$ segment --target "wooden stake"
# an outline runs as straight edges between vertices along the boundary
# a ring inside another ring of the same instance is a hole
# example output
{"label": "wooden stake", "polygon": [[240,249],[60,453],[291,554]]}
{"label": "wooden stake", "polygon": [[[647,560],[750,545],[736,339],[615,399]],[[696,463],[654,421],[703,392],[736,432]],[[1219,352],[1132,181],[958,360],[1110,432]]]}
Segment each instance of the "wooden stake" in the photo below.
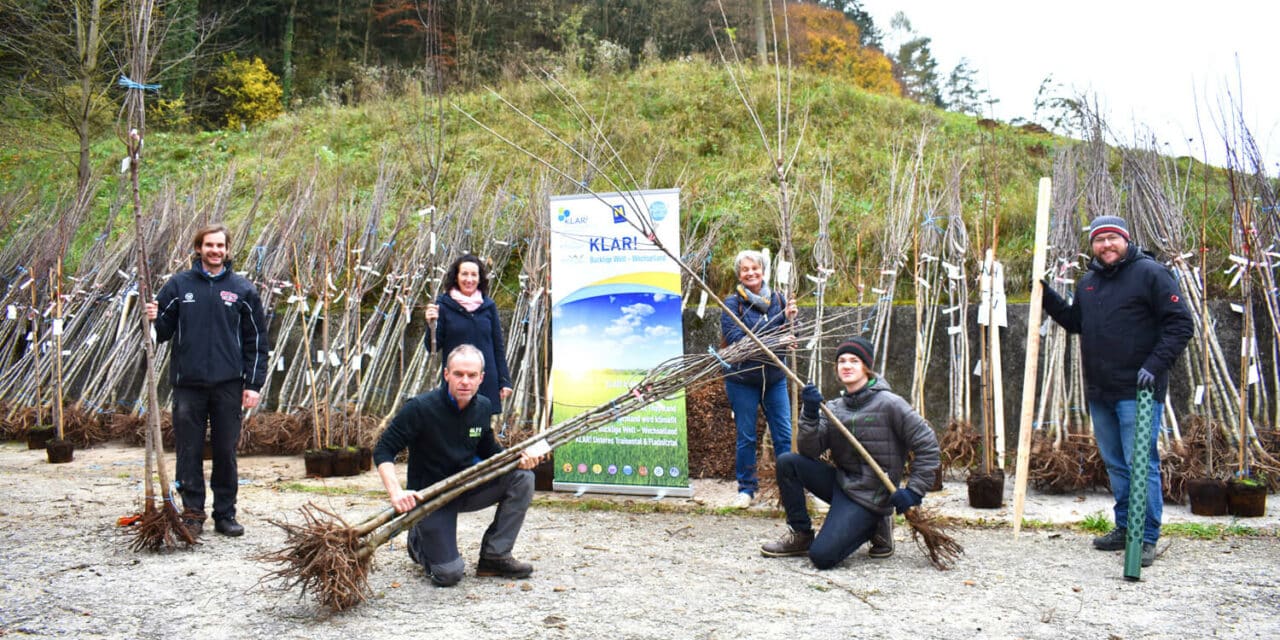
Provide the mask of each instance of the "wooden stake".
{"label": "wooden stake", "polygon": [[1043,290],[1043,277],[1045,270],[1051,194],[1051,178],[1040,178],[1035,229],[1031,296],[1029,301],[1021,415],[1020,422],[1015,475],[1013,535],[1018,537],[1022,520],[1028,479],[1032,424],[1035,411],[1035,396],[1038,367]]}

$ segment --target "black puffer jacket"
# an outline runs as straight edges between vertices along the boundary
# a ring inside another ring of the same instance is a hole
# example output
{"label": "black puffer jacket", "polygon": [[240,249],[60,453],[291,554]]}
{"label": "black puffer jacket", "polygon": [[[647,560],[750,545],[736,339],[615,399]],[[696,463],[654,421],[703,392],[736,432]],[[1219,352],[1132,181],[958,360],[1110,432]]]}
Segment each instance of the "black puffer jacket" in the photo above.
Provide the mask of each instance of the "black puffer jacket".
{"label": "black puffer jacket", "polygon": [[[898,487],[901,480],[909,451],[915,453],[906,487],[924,496],[933,483],[940,460],[939,446],[933,430],[924,419],[911,408],[905,400],[891,391],[887,382],[874,379],[857,392],[826,401],[827,405]],[[824,412],[817,418],[804,417],[802,412],[797,433],[797,451],[803,455],[816,459],[826,450],[831,450],[831,458],[837,469],[839,485],[849,498],[881,516],[891,513],[890,492],[843,434],[829,423]]]}
{"label": "black puffer jacket", "polygon": [[1128,256],[1109,268],[1094,258],[1077,284],[1075,296],[1070,303],[1046,287],[1042,307],[1049,315],[1069,332],[1079,334],[1086,386],[1088,400],[1111,402],[1135,399],[1137,392],[1137,376],[1139,369],[1145,368],[1156,377],[1155,398],[1163,402],[1168,387],[1168,372],[1193,335],[1193,320],[1172,272],[1130,243]]}
{"label": "black puffer jacket", "polygon": [[234,273],[229,260],[225,262],[223,270],[216,276],[206,274],[196,258],[192,268],[174,275],[161,289],[157,296],[157,318],[153,323],[160,343],[171,339],[170,380],[174,386],[205,387],[241,379],[246,390],[259,391],[266,380],[269,349],[268,326],[257,290],[247,279]]}

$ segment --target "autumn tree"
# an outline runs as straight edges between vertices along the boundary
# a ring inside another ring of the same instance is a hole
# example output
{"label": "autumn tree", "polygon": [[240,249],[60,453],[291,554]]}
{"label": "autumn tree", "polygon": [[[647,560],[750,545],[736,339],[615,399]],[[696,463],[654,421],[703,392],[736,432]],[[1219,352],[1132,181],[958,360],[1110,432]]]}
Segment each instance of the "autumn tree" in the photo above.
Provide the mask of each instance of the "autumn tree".
{"label": "autumn tree", "polygon": [[788,7],[793,60],[808,68],[849,79],[858,87],[871,92],[899,96],[902,91],[893,76],[892,62],[875,48],[861,46],[858,27],[840,11],[811,4],[798,4]]}
{"label": "autumn tree", "polygon": [[[116,87],[121,75],[126,72],[120,65],[124,36],[122,18],[124,9],[120,0],[0,0],[0,49],[11,64],[0,77],[3,91],[20,95],[52,116],[53,121],[69,130],[77,141],[76,174],[77,193],[84,193],[92,179],[90,143],[110,127],[118,109]],[[150,84],[163,82],[177,70],[209,52],[204,46],[220,24],[217,19],[201,19],[191,15],[189,0],[157,1],[154,37],[158,59],[150,78],[136,80]]]}
{"label": "autumn tree", "polygon": [[818,0],[817,5],[824,7],[834,9],[840,12],[857,26],[859,35],[859,44],[864,47],[871,47],[882,50],[882,36],[870,14],[862,8],[861,3],[857,0]]}

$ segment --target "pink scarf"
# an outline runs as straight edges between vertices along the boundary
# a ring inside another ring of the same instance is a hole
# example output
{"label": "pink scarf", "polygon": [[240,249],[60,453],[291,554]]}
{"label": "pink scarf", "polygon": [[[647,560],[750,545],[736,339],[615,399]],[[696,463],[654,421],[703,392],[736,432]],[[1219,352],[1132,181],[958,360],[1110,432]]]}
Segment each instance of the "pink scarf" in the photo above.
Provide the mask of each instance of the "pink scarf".
{"label": "pink scarf", "polygon": [[469,297],[456,288],[451,288],[449,294],[451,298],[469,312],[475,312],[481,305],[483,301],[483,295],[478,289]]}

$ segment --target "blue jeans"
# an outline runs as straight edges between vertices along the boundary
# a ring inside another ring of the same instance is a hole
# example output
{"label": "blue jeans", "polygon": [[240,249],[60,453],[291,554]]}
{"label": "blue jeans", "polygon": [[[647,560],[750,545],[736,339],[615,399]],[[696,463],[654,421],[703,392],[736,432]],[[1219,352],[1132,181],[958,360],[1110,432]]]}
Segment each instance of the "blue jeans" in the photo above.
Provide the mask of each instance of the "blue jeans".
{"label": "blue jeans", "polygon": [[830,505],[824,524],[810,547],[809,556],[815,567],[821,570],[834,567],[871,539],[883,517],[850,499],[838,485],[838,476],[833,466],[797,453],[787,453],[779,456],[777,462],[777,482],[789,525],[794,531],[811,531],[812,524],[806,508],[805,489]]}
{"label": "blue jeans", "polygon": [[791,430],[790,407],[786,378],[765,384],[763,390],[757,385],[746,385],[726,379],[726,393],[733,412],[737,431],[735,472],[739,491],[754,495],[758,487],[756,452],[757,448],[756,425],[757,408],[763,404],[767,424],[772,438],[775,457],[791,451]]}
{"label": "blue jeans", "polygon": [[[1117,527],[1127,527],[1130,485],[1130,471],[1133,454],[1134,433],[1136,417],[1136,400],[1127,400],[1112,402],[1090,400],[1088,404],[1096,442],[1107,469],[1112,492],[1115,500],[1114,515]],[[1147,510],[1144,525],[1143,542],[1154,543],[1159,539],[1163,501],[1161,485],[1160,464],[1157,442],[1161,426],[1162,403],[1153,403],[1153,421],[1147,487]]]}

